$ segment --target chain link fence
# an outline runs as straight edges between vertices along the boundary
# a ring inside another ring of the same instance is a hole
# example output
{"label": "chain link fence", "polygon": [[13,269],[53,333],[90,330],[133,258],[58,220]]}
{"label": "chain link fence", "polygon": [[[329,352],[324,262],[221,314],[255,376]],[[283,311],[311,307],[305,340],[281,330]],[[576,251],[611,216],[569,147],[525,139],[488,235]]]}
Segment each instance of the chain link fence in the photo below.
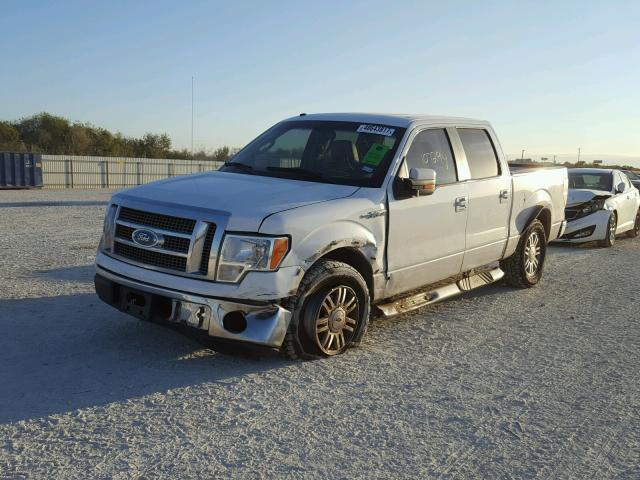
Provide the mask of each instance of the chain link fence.
{"label": "chain link fence", "polygon": [[43,187],[51,189],[78,188],[82,189],[103,188],[119,188],[135,186],[153,181],[181,175],[196,173],[218,169],[223,162],[193,160],[114,157],[81,156],[59,155],[46,155],[41,155],[43,175]]}

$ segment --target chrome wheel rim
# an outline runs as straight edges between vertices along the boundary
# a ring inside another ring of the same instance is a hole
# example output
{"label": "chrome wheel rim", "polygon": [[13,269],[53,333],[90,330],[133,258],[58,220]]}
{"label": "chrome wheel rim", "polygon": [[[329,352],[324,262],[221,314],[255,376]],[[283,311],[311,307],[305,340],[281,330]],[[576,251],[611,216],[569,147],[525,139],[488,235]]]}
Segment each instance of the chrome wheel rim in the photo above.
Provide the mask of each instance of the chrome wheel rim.
{"label": "chrome wheel rim", "polygon": [[540,237],[537,232],[532,232],[526,242],[524,252],[524,263],[525,271],[529,276],[533,276],[537,273],[540,263],[542,252]]}
{"label": "chrome wheel rim", "polygon": [[616,225],[615,216],[612,215],[609,222],[609,240],[612,245],[615,241]]}
{"label": "chrome wheel rim", "polygon": [[344,350],[354,336],[359,316],[359,303],[357,295],[350,287],[342,285],[332,289],[324,298],[317,314],[315,324],[315,332],[316,342],[321,351],[328,355],[334,355]]}

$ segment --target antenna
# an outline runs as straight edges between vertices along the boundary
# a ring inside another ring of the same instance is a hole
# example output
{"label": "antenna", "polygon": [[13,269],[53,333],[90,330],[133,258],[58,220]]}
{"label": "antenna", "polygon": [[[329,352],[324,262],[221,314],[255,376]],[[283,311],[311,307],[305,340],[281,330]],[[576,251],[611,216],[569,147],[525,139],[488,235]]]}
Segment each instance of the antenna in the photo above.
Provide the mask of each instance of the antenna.
{"label": "antenna", "polygon": [[191,154],[192,160],[194,157],[194,76],[192,76],[191,81]]}

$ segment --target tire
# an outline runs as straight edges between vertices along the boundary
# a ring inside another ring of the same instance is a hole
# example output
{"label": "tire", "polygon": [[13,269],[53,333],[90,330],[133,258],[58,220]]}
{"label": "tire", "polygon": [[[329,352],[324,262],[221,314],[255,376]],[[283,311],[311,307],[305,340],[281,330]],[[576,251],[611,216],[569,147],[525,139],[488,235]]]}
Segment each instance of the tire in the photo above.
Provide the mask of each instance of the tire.
{"label": "tire", "polygon": [[281,350],[288,358],[308,360],[327,357],[343,353],[349,347],[358,345],[366,331],[370,312],[370,297],[366,282],[357,270],[347,264],[332,260],[321,259],[306,272],[295,296],[289,299],[286,306],[293,314]]}
{"label": "tire", "polygon": [[607,234],[605,239],[600,241],[599,244],[601,247],[608,248],[613,246],[615,242],[615,231],[617,228],[617,214],[614,212],[612,212],[609,217],[607,224]]}
{"label": "tire", "polygon": [[500,266],[505,274],[505,281],[507,285],[518,288],[529,288],[538,284],[542,277],[545,258],[546,258],[546,236],[543,224],[538,220],[534,220],[521,237],[516,250],[512,256],[500,262]]}
{"label": "tire", "polygon": [[639,210],[636,215],[634,227],[626,234],[630,238],[634,238],[638,237],[639,234],[640,236],[640,210]]}

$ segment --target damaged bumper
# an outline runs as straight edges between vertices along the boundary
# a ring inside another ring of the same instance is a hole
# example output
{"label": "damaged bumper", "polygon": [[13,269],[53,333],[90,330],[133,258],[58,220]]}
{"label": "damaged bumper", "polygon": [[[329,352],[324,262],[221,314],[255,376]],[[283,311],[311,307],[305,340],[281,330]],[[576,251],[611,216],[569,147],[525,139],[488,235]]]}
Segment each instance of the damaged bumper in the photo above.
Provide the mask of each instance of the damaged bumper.
{"label": "damaged bumper", "polygon": [[588,215],[568,222],[566,228],[561,237],[557,239],[558,242],[579,243],[602,240],[606,239],[607,233],[607,229],[610,213],[608,210],[600,210]]}
{"label": "damaged bumper", "polygon": [[143,319],[181,323],[207,332],[209,336],[245,342],[278,348],[282,345],[292,314],[274,301],[255,302],[246,300],[219,298],[173,290],[117,274],[97,265],[95,280],[96,291],[101,300],[124,312]]}

